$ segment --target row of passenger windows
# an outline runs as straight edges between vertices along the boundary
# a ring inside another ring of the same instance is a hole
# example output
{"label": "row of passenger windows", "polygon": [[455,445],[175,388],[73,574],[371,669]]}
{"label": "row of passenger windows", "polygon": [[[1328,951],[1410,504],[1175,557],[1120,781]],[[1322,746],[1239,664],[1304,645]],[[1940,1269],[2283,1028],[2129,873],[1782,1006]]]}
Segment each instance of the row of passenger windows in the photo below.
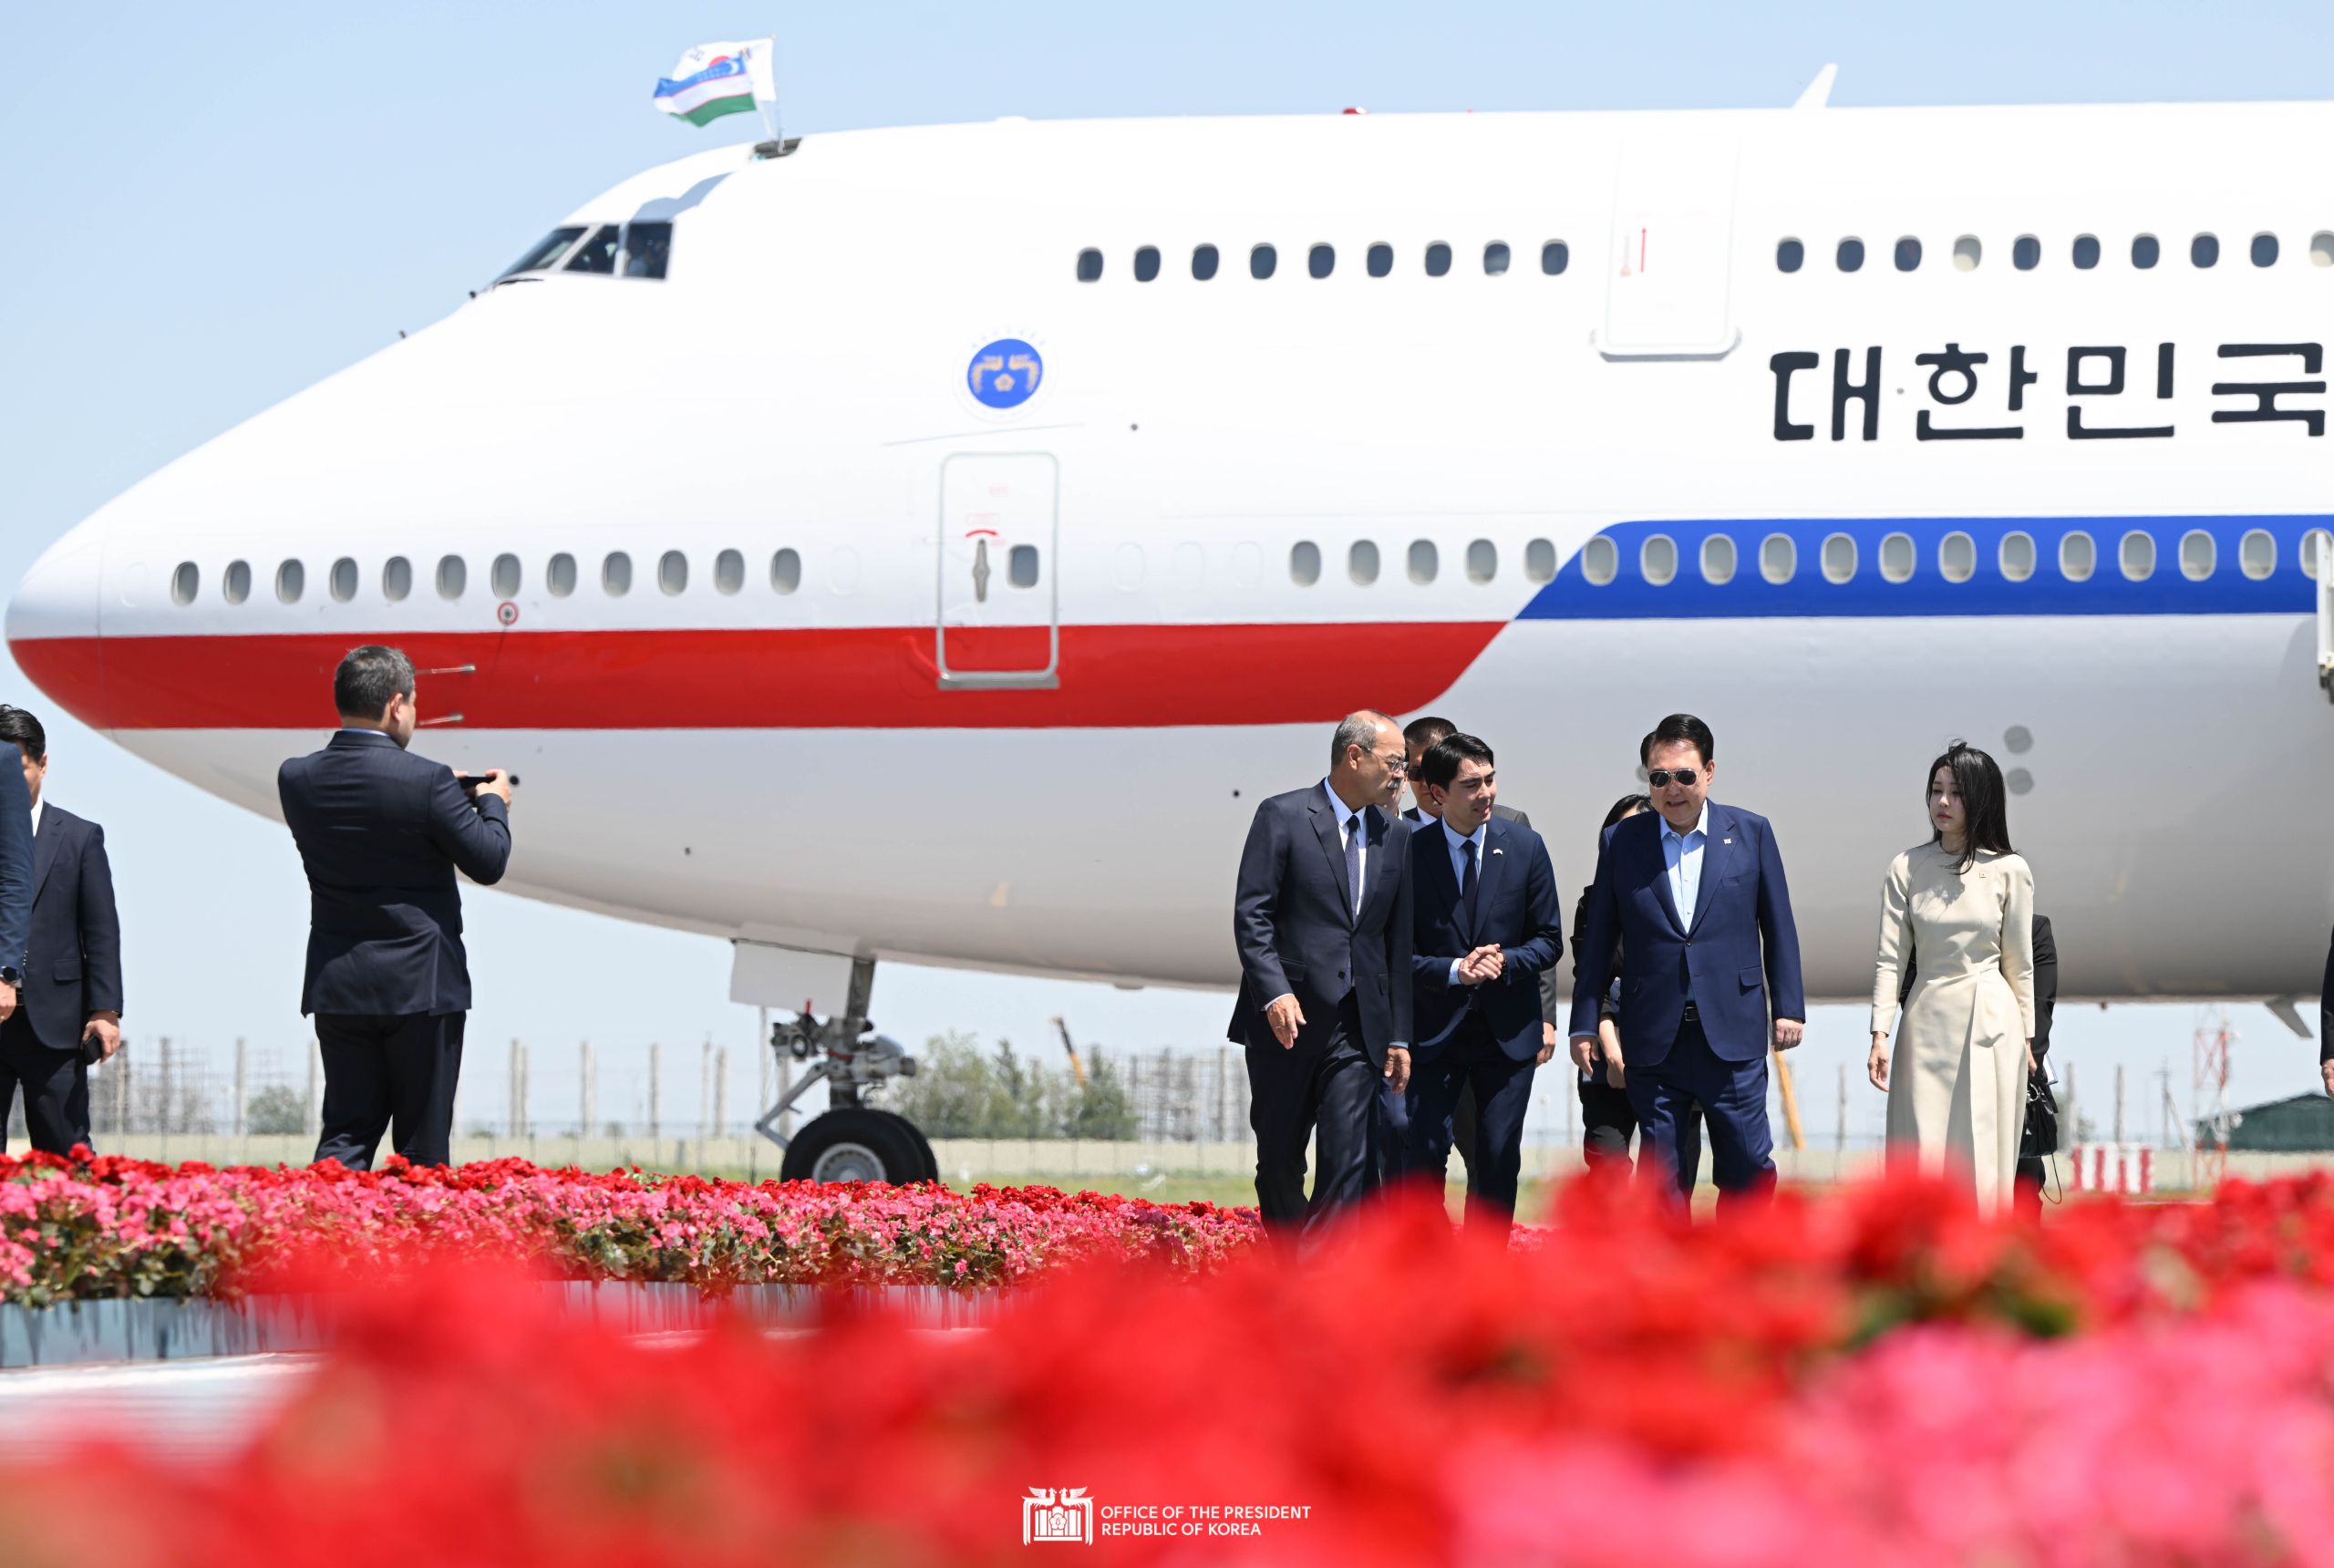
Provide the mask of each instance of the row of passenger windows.
{"label": "row of passenger windows", "polygon": [[[1499,569],[1498,547],[1489,540],[1478,539],[1466,545],[1461,560],[1467,581],[1480,585],[1494,581]],[[1366,587],[1377,582],[1381,573],[1381,554],[1377,542],[1363,540],[1351,542],[1347,552],[1347,574],[1353,583]],[[1440,551],[1433,541],[1420,539],[1408,545],[1404,563],[1409,581],[1420,585],[1434,583],[1440,573]],[[1535,538],[1523,547],[1523,572],[1528,582],[1544,584],[1555,576],[1557,560],[1553,542]],[[1311,586],[1320,580],[1324,560],[1318,544],[1300,541],[1290,549],[1289,568],[1292,580],[1300,586]]]}
{"label": "row of passenger windows", "polygon": [[[518,555],[504,553],[492,559],[486,584],[496,600],[515,600],[524,588],[524,569]],[[432,577],[437,596],[449,601],[461,600],[469,586],[469,568],[464,557],[449,554],[439,559]],[[379,590],[388,602],[405,601],[414,591],[415,569],[406,557],[391,557],[380,567]],[[666,595],[686,593],[691,578],[690,562],[681,551],[667,551],[656,562],[655,583]],[[630,593],[635,576],[632,557],[622,551],[605,554],[599,566],[600,588],[609,597]],[[769,565],[769,583],[775,593],[790,595],[800,588],[802,571],[800,553],[790,547],[775,552]],[[554,598],[573,595],[581,577],[575,556],[560,552],[550,557],[543,571],[543,586]],[[738,550],[723,550],[715,558],[711,581],[718,593],[733,595],[744,588],[747,573],[746,557]],[[353,557],[335,561],[325,576],[331,599],[349,603],[360,593],[362,572]],[[287,558],[275,568],[273,591],[280,603],[300,603],[307,589],[304,562]],[[229,603],[243,604],[252,593],[254,574],[249,562],[237,559],[225,568],[220,578],[221,595]],[[183,562],[173,571],[170,596],[180,605],[192,604],[201,593],[202,573],[197,562]]]}
{"label": "row of passenger windows", "polygon": [[[2191,265],[2203,270],[2218,264],[2222,242],[2212,232],[2200,232],[2190,238],[2188,253]],[[1955,242],[1949,253],[1955,269],[1966,272],[1977,270],[1984,257],[1984,243],[1977,235],[1963,235]],[[2155,235],[2143,233],[2133,238],[2129,251],[2132,266],[2141,271],[2154,268],[2162,258],[2162,243]],[[1866,263],[1866,243],[1859,237],[1839,239],[1834,253],[1835,268],[1843,273],[1857,273]],[[2019,271],[2033,271],[2043,259],[2042,242],[2036,235],[2019,235],[2011,243],[2011,263]],[[2259,269],[2276,265],[2281,252],[2277,235],[2264,231],[2252,236],[2247,249],[2251,263]],[[2088,270],[2099,266],[2102,253],[2101,241],[2092,234],[2076,235],[2070,247],[2070,259],[2076,269]],[[1776,268],[1786,274],[1800,272],[1806,263],[1806,246],[1800,239],[1788,237],[1777,242]],[[1918,237],[1904,236],[1895,242],[1893,259],[1896,271],[1912,273],[1920,267],[1925,251]],[[2334,232],[2319,232],[2311,239],[2308,254],[2313,266],[2334,266]]]}
{"label": "row of passenger windows", "polygon": [[[1646,537],[1638,546],[1638,574],[1654,586],[1667,586],[1679,574],[1679,548],[1672,537],[1657,533]],[[1938,542],[1936,570],[1947,583],[1967,583],[1978,572],[1978,548],[1970,534],[1954,531]],[[2060,535],[2056,554],[2060,574],[2070,582],[2088,581],[2098,568],[2098,547],[2090,532],[2075,529]],[[2135,583],[2149,580],[2157,569],[2157,544],[2152,533],[2135,530],[2122,534],[2115,552],[2122,576]],[[2037,572],[2040,547],[2031,534],[2014,531],[2001,537],[1996,562],[2004,579],[2021,583]],[[1911,536],[1898,531],[1883,537],[1877,551],[1879,574],[1890,583],[1906,583],[1917,572],[1918,548]],[[2199,530],[2184,533],[2177,548],[2177,564],[2184,576],[2194,581],[2208,580],[2217,569],[2217,544],[2211,533]],[[1825,581],[1844,584],[1857,574],[1860,551],[1854,538],[1835,532],[1821,542],[1817,564]],[[1771,534],[1759,547],[1759,573],[1769,583],[1789,583],[1798,573],[1798,544],[1787,534]],[[2239,540],[2236,562],[2246,578],[2268,579],[2277,569],[2277,543],[2268,531],[2255,529]],[[1711,533],[1700,543],[1699,565],[1702,580],[1714,585],[1729,583],[1737,573],[1737,547],[1730,536]],[[1588,542],[1581,555],[1583,578],[1596,587],[1612,583],[1619,573],[1620,546],[1601,534]],[[2304,535],[2298,555],[2303,573],[2316,576],[2319,552],[2328,546],[2329,535],[2320,529]]]}
{"label": "row of passenger windows", "polygon": [[[1420,260],[1427,276],[1441,277],[1451,273],[1455,256],[1451,244],[1436,241],[1425,245]],[[1222,254],[1214,244],[1195,245],[1190,255],[1190,276],[1200,281],[1213,280],[1221,269]],[[1491,241],[1482,248],[1482,267],[1485,275],[1503,275],[1512,269],[1513,250],[1505,241]],[[1390,243],[1380,242],[1366,247],[1364,266],[1370,278],[1384,278],[1394,271],[1397,253]],[[1134,251],[1131,268],[1136,283],[1151,283],[1160,276],[1162,262],[1159,247],[1145,245]],[[1335,273],[1337,259],[1335,247],[1326,242],[1310,245],[1306,257],[1306,273],[1314,279],[1326,279]],[[1248,273],[1258,281],[1273,277],[1280,260],[1275,245],[1259,242],[1248,252]],[[1549,240],[1540,247],[1540,270],[1545,276],[1562,274],[1569,265],[1569,246],[1562,240]],[[1078,252],[1075,274],[1080,283],[1096,283],[1105,275],[1105,256],[1100,249],[1089,248]]]}

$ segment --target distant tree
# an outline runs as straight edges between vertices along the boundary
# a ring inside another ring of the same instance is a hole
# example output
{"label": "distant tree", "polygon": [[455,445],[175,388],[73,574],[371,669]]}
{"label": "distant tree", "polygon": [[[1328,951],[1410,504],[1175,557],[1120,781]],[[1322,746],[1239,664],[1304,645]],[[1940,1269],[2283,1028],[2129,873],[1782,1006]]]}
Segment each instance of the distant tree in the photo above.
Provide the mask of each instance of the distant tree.
{"label": "distant tree", "polygon": [[1008,1102],[989,1060],[980,1053],[974,1037],[959,1032],[931,1037],[919,1056],[915,1076],[892,1079],[884,1087],[881,1103],[909,1119],[931,1138],[985,1138],[999,1136],[996,1129]]}
{"label": "distant tree", "polygon": [[246,1105],[246,1125],[252,1134],[278,1136],[299,1134],[305,1130],[306,1105],[303,1093],[288,1085],[271,1085],[263,1088],[250,1097]]}
{"label": "distant tree", "polygon": [[1093,1051],[1085,1083],[1076,1091],[1068,1122],[1069,1136],[1087,1139],[1125,1140],[1136,1137],[1137,1116],[1121,1075],[1100,1048]]}

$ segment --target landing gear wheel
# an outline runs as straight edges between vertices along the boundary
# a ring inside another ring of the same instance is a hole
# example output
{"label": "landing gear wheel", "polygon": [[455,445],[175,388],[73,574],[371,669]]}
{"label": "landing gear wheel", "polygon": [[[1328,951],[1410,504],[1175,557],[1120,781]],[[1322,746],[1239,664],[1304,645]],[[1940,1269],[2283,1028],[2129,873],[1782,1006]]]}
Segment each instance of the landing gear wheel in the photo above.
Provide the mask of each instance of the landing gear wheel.
{"label": "landing gear wheel", "polygon": [[911,1125],[895,1114],[856,1108],[832,1109],[811,1120],[789,1145],[781,1167],[781,1179],[840,1182],[882,1181],[903,1185],[924,1179],[932,1158]]}
{"label": "landing gear wheel", "polygon": [[918,1152],[923,1180],[937,1182],[940,1179],[935,1155],[928,1140],[914,1124],[895,1112],[879,1110],[876,1114],[887,1117],[904,1130]]}

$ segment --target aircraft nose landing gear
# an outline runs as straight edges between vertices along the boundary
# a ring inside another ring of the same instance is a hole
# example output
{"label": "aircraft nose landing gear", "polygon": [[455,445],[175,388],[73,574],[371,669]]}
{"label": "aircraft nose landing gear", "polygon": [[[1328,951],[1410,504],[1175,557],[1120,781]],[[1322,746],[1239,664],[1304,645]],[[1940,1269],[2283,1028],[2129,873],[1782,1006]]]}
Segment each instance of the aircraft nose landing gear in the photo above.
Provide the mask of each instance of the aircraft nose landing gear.
{"label": "aircraft nose landing gear", "polygon": [[[937,1160],[923,1133],[898,1113],[862,1104],[863,1088],[896,1077],[914,1076],[917,1063],[894,1039],[873,1032],[867,1015],[875,960],[854,959],[844,1012],[822,1021],[807,1012],[773,1026],[769,1047],[798,1061],[814,1063],[756,1123],[757,1130],[785,1150],[780,1179],[839,1182],[883,1181],[896,1184],[938,1180]],[[789,1139],[779,1130],[780,1119],[813,1084],[827,1083],[831,1108]]]}

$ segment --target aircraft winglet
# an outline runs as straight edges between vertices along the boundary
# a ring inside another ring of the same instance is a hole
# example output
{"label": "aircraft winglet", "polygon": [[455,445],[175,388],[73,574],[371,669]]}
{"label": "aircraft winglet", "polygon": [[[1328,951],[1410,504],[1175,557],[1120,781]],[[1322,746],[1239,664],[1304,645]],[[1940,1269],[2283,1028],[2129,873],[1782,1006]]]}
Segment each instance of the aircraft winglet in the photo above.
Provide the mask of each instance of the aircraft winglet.
{"label": "aircraft winglet", "polygon": [[1827,107],[1828,99],[1836,78],[1838,67],[1835,63],[1824,65],[1792,107],[1801,110],[1817,110]]}

